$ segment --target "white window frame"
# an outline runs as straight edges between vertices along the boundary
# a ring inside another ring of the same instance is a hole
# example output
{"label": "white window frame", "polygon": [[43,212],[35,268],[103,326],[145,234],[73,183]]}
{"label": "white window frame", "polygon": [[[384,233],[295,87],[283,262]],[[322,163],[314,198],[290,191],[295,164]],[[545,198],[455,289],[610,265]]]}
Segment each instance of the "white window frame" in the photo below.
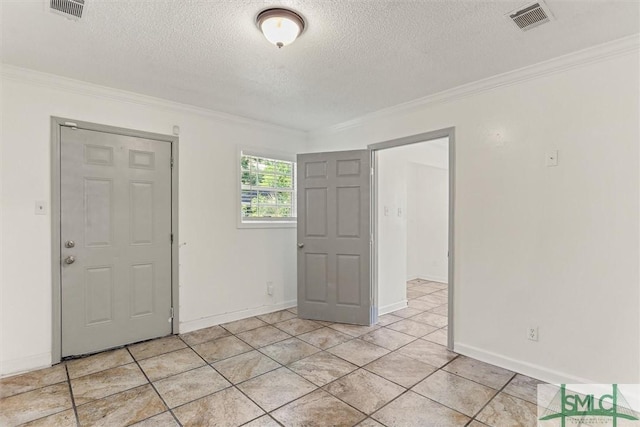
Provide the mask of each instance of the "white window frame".
{"label": "white window frame", "polygon": [[[244,220],[242,216],[242,170],[241,163],[243,155],[253,156],[296,163],[297,162],[296,155],[291,153],[281,152],[267,148],[257,148],[242,146],[238,146],[236,162],[236,186],[237,190],[236,205],[236,210],[237,228],[252,228],[256,229],[265,228],[297,228],[297,218],[292,220],[287,220],[275,219],[271,220],[267,219],[257,220]],[[297,188],[296,175],[294,172],[293,210],[297,215],[297,197],[296,190]]]}

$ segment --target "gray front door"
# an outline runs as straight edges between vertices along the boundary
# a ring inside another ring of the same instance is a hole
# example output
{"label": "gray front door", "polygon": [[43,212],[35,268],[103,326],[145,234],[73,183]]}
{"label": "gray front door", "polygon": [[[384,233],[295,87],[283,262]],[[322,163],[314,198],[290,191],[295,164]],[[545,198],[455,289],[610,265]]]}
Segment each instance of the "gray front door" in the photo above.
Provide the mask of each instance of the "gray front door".
{"label": "gray front door", "polygon": [[171,143],[90,130],[61,127],[61,266],[62,356],[86,354],[134,342],[166,335],[172,333],[171,306]]}
{"label": "gray front door", "polygon": [[371,213],[370,203],[371,169],[371,152],[365,150],[324,153],[302,154],[297,156],[298,178],[298,232],[298,315],[303,318],[364,325],[369,325],[372,319],[370,235]]}

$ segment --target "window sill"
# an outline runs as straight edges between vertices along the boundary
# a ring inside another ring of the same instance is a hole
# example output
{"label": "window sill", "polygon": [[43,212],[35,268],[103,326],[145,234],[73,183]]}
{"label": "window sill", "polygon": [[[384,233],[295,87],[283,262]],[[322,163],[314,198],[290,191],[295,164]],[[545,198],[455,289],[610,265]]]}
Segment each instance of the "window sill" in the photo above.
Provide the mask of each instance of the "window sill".
{"label": "window sill", "polygon": [[250,221],[244,222],[240,220],[237,224],[237,229],[274,229],[297,228],[297,222],[279,222],[257,221]]}

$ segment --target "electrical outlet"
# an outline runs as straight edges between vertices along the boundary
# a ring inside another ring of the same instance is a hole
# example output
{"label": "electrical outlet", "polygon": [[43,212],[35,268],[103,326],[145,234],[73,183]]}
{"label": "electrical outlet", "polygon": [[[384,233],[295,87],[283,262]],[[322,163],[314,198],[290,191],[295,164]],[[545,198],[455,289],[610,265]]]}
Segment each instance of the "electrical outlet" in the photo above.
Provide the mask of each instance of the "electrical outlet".
{"label": "electrical outlet", "polygon": [[267,291],[268,295],[273,295],[273,282],[267,282]]}
{"label": "electrical outlet", "polygon": [[538,341],[538,327],[536,326],[532,326],[527,329],[527,336],[528,340],[534,341]]}

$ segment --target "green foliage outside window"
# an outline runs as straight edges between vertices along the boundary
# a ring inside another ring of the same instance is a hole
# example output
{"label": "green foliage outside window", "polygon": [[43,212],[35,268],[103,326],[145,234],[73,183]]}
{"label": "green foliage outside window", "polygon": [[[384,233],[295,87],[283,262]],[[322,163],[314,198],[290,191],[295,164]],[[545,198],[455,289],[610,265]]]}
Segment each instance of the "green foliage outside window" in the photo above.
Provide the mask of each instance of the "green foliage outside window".
{"label": "green foliage outside window", "polygon": [[246,219],[286,219],[295,217],[295,162],[271,159],[254,156],[242,155],[241,160],[241,180],[242,192],[241,196],[242,210],[242,217]]}

